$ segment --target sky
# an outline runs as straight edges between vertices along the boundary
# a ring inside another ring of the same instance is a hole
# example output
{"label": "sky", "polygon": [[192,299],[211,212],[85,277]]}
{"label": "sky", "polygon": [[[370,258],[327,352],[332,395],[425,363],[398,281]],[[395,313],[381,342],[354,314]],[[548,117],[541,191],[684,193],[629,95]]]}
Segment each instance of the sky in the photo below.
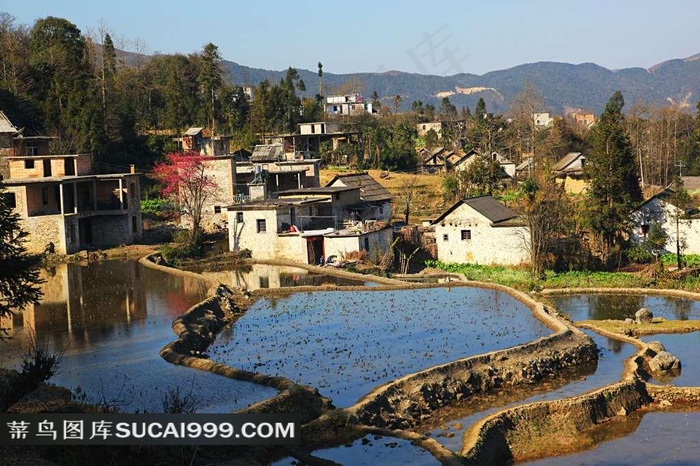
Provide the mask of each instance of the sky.
{"label": "sky", "polygon": [[647,68],[668,59],[689,57],[700,52],[700,42],[696,31],[700,5],[697,0],[591,0],[571,2],[564,0],[461,0],[407,1],[355,0],[350,1],[274,0],[211,0],[204,2],[172,0],[0,0],[0,10],[16,17],[15,23],[30,26],[38,19],[51,15],[68,19],[83,31],[97,33],[101,25],[109,31],[117,46],[131,50],[139,49],[148,53],[195,53],[211,42],[217,45],[223,58],[246,66],[277,70],[292,67],[315,70],[320,60],[326,73],[381,72],[393,70],[415,73],[442,75],[465,73],[481,74],[522,64],[543,61],[574,63],[592,62],[610,69],[637,67]]}

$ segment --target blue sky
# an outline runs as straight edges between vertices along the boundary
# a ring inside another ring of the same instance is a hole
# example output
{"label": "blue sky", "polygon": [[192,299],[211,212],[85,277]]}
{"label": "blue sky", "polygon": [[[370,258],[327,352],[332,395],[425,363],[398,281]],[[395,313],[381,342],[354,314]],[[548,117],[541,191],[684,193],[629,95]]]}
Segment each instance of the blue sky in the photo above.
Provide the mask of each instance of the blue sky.
{"label": "blue sky", "polygon": [[314,70],[320,59],[326,72],[341,73],[397,70],[429,74],[447,75],[463,72],[479,74],[537,61],[556,61],[572,63],[593,62],[611,69],[639,66],[646,68],[666,59],[686,57],[700,52],[696,31],[700,10],[700,2],[693,0],[627,0],[541,1],[493,0],[381,1],[355,0],[351,1],[271,0],[211,0],[204,2],[166,0],[0,0],[0,11],[8,12],[17,18],[17,23],[31,26],[37,18],[56,15],[70,20],[84,32],[97,31],[102,21],[110,31],[117,45],[139,39],[150,53],[198,52],[208,42],[215,42],[224,58],[244,65],[269,69],[283,69],[289,66]]}

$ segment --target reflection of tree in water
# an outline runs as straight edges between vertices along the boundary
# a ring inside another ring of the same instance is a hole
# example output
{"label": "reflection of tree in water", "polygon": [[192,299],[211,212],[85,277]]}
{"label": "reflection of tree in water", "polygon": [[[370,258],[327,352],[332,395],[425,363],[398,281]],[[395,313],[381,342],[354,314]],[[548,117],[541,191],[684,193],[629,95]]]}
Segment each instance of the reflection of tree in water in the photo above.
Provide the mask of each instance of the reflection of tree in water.
{"label": "reflection of tree in water", "polygon": [[688,320],[689,316],[692,312],[693,305],[694,301],[689,299],[667,299],[665,300],[671,307],[671,309],[676,319],[681,320]]}
{"label": "reflection of tree in water", "polygon": [[619,354],[622,350],[624,346],[624,342],[614,339],[608,338],[607,341],[608,343],[608,347],[607,345],[608,350],[615,354]]}
{"label": "reflection of tree in water", "polygon": [[622,320],[626,318],[634,318],[635,312],[644,306],[645,296],[623,295],[590,295],[588,301],[588,319],[601,320],[609,319]]}

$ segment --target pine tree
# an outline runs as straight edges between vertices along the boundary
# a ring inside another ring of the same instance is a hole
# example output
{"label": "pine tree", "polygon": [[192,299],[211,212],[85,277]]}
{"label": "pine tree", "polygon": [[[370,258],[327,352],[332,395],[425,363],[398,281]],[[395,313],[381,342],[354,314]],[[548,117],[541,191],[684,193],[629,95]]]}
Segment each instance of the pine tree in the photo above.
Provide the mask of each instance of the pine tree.
{"label": "pine tree", "polygon": [[590,134],[590,150],[587,155],[585,169],[590,179],[590,186],[588,191],[589,203],[587,217],[591,230],[601,241],[603,248],[603,254],[606,261],[610,258],[613,247],[622,245],[623,233],[629,225],[629,216],[636,203],[641,200],[641,191],[638,170],[632,151],[630,142],[625,130],[623,111],[624,101],[621,91],[616,91],[608,102],[596,125]]}
{"label": "pine tree", "polygon": [[9,196],[0,184],[0,317],[8,315],[14,310],[20,310],[29,304],[38,303],[41,293],[37,285],[41,282],[38,271],[39,263],[39,256],[27,254],[24,244],[27,233],[20,228],[19,217],[8,202]]}

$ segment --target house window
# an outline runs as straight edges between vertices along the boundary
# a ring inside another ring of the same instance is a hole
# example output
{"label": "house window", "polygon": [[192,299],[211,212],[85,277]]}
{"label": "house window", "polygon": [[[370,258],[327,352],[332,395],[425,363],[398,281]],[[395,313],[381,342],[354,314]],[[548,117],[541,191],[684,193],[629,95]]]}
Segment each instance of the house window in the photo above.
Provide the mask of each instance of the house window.
{"label": "house window", "polygon": [[16,208],[16,198],[15,193],[5,193],[4,196],[5,204],[10,208]]}
{"label": "house window", "polygon": [[34,156],[39,155],[39,150],[38,146],[26,146],[26,155],[30,156]]}
{"label": "house window", "polygon": [[214,206],[214,213],[216,214],[220,214],[221,212],[221,206]]}
{"label": "house window", "polygon": [[267,276],[260,276],[259,279],[259,288],[269,288],[269,277]]}
{"label": "house window", "polygon": [[265,233],[266,231],[266,220],[264,219],[258,219],[256,220],[257,232],[260,233]]}
{"label": "house window", "polygon": [[384,214],[384,210],[383,207],[379,207],[379,215],[383,215]]}
{"label": "house window", "polygon": [[364,239],[364,249],[367,251],[369,251],[370,248],[369,239],[370,238],[366,237]]}
{"label": "house window", "polygon": [[133,233],[137,233],[138,229],[137,221],[137,217],[136,216],[132,216],[132,231]]}
{"label": "house window", "polygon": [[43,187],[41,192],[42,194],[42,204],[44,205],[48,205],[49,199],[49,192],[48,187]]}
{"label": "house window", "polygon": [[34,160],[24,160],[24,168],[27,169],[33,169],[35,168],[34,164]]}
{"label": "house window", "polygon": [[448,234],[443,234],[443,241],[448,241],[449,239]]}
{"label": "house window", "polygon": [[461,230],[461,239],[464,240],[471,240],[472,236],[471,234],[471,230]]}
{"label": "house window", "polygon": [[236,222],[241,223],[244,221],[243,218],[243,212],[237,212],[236,215]]}

